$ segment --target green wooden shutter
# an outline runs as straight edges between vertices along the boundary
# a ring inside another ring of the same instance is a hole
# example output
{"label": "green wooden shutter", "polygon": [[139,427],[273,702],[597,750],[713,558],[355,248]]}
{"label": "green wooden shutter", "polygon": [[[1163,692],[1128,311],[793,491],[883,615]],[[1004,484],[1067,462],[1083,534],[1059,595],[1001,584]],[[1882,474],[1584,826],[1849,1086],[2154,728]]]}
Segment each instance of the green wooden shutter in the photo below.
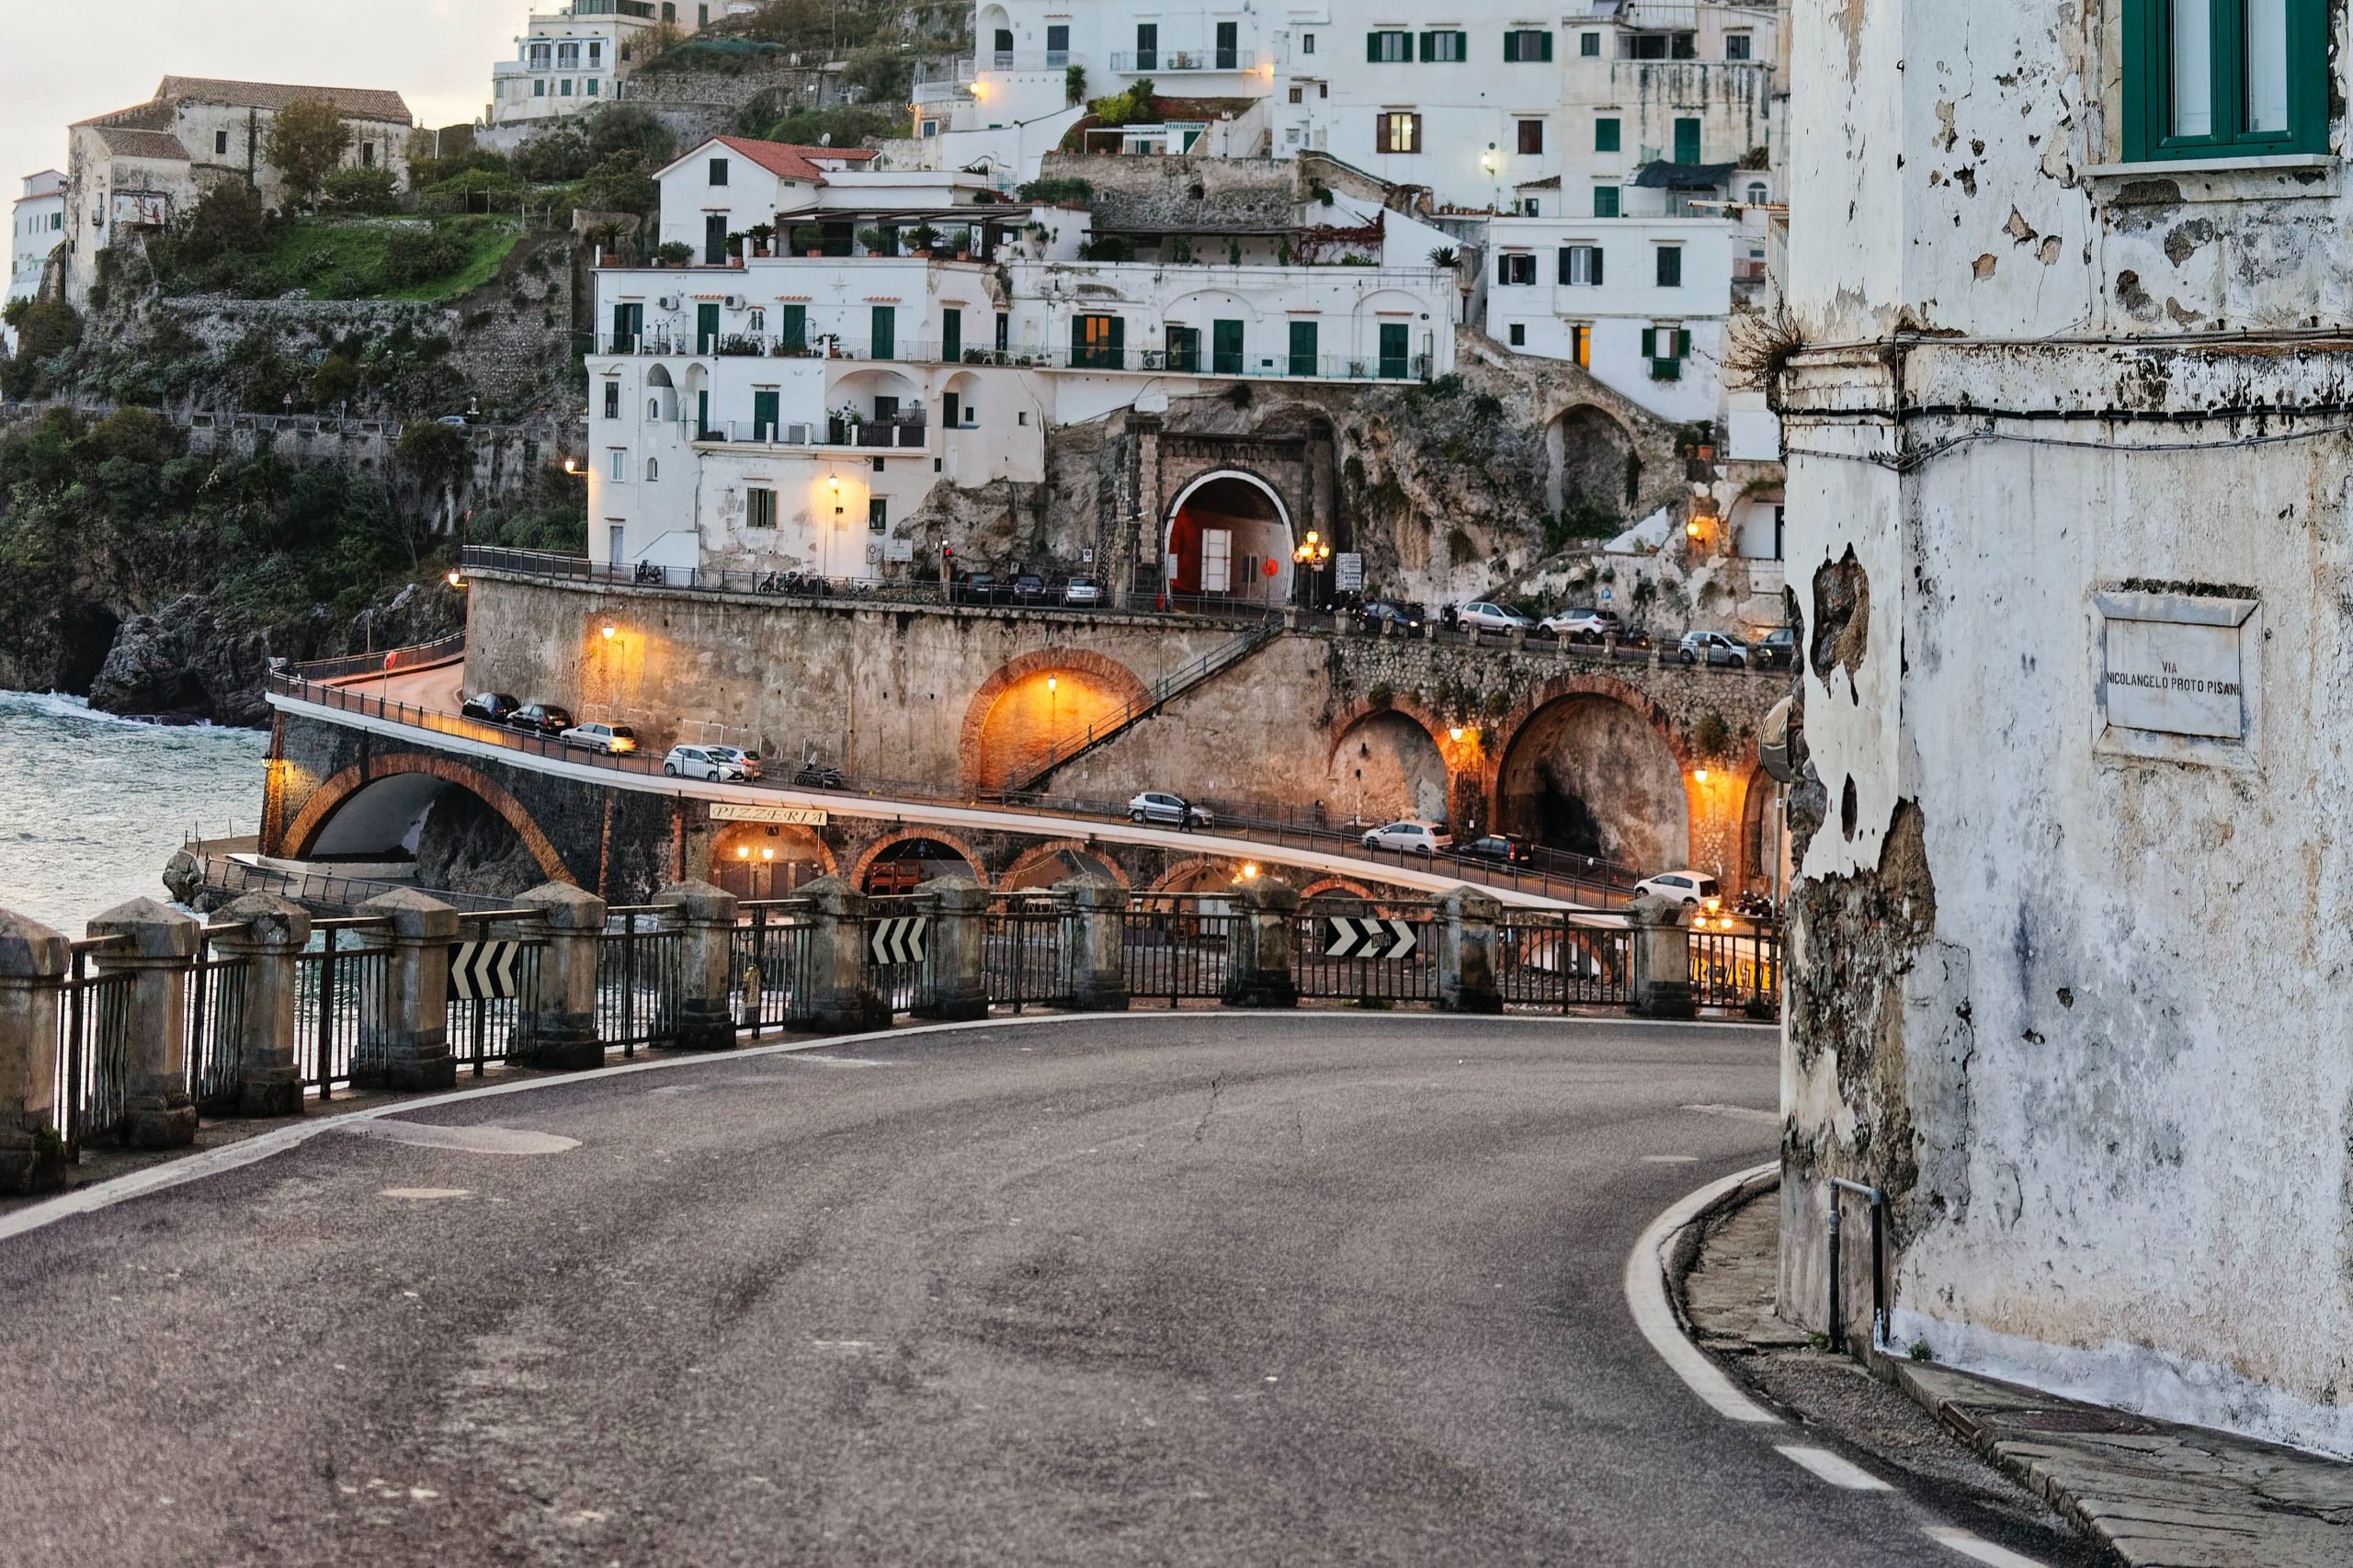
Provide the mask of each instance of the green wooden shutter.
{"label": "green wooden shutter", "polygon": [[799,304],[787,304],[782,309],[780,341],[782,347],[790,351],[798,352],[806,350],[807,324],[807,306]]}
{"label": "green wooden shutter", "polygon": [[961,313],[959,308],[944,308],[942,314],[941,357],[943,362],[953,364],[961,358]]}
{"label": "green wooden shutter", "polygon": [[1109,368],[1124,368],[1124,317],[1113,316],[1108,319],[1108,339],[1107,347]]}
{"label": "green wooden shutter", "polygon": [[1594,286],[1601,286],[1604,282],[1604,263],[1605,252],[1602,246],[1597,245],[1592,248],[1591,275],[1591,281]]}
{"label": "green wooden shutter", "polygon": [[1368,62],[1377,63],[1381,62],[1382,36],[1379,31],[1368,33]]}
{"label": "green wooden shutter", "polygon": [[1513,30],[1506,30],[1503,36],[1503,59],[1505,62],[1518,62],[1519,59],[1519,43],[1520,34]]}
{"label": "green wooden shutter", "polygon": [[1676,335],[1676,345],[1675,357],[1678,358],[1688,358],[1691,351],[1691,335],[1688,329],[1677,329]]}
{"label": "green wooden shutter", "polygon": [[1656,358],[1656,328],[1646,327],[1642,330],[1641,353],[1643,358]]}
{"label": "green wooden shutter", "polygon": [[1549,29],[1539,33],[1540,51],[1539,61],[1550,63],[1553,59],[1553,35]]}
{"label": "green wooden shutter", "polygon": [[1292,321],[1289,326],[1289,374],[1293,377],[1314,377],[1318,368],[1317,324],[1313,321]]}
{"label": "green wooden shutter", "polygon": [[1595,151],[1605,153],[1620,152],[1621,144],[1620,120],[1614,117],[1603,117],[1595,121]]}
{"label": "green wooden shutter", "polygon": [[876,359],[895,359],[895,307],[877,305],[871,309],[871,336],[870,357]]}
{"label": "green wooden shutter", "polygon": [[1453,32],[1454,47],[1453,59],[1457,62],[1467,62],[1469,57],[1467,31],[1458,30]]}
{"label": "green wooden shutter", "polygon": [[1434,47],[1437,35],[1432,31],[1424,31],[1419,34],[1419,50],[1418,58],[1421,62],[1432,62],[1435,57]]}
{"label": "green wooden shutter", "polygon": [[1701,120],[1696,118],[1684,118],[1675,120],[1675,162],[1685,165],[1698,165],[1701,157]]}

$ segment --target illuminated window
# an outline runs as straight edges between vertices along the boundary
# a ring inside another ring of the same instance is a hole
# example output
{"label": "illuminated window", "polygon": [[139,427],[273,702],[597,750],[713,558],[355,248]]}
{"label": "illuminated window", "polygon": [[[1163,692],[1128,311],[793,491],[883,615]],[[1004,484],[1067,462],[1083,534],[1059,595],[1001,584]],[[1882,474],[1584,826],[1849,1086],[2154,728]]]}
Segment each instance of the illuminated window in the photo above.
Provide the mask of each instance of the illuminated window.
{"label": "illuminated window", "polygon": [[1418,153],[1422,149],[1422,117],[1417,113],[1404,111],[1382,112],[1377,117],[1376,134],[1376,152],[1381,153]]}

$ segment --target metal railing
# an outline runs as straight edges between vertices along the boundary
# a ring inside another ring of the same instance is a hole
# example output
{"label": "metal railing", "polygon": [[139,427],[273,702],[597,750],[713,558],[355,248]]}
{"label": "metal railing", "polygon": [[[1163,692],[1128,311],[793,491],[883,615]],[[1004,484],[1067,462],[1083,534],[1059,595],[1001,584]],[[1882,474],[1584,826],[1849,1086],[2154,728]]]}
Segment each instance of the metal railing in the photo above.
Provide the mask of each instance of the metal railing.
{"label": "metal railing", "polygon": [[1017,1015],[1026,1007],[1056,1005],[1068,997],[1068,977],[1064,937],[1065,905],[1052,894],[1016,894],[995,904],[984,918],[983,963],[992,1005],[1006,1006]]}
{"label": "metal railing", "polygon": [[738,1032],[751,1032],[808,1019],[812,1015],[815,926],[807,900],[750,902],[739,905],[739,922],[731,942],[730,987]]}
{"label": "metal railing", "polygon": [[459,661],[465,655],[466,633],[461,630],[434,642],[386,650],[363,653],[324,660],[305,662],[302,667],[309,678],[324,682],[352,676],[385,674]]}
{"label": "metal railing", "polygon": [[249,960],[225,957],[214,949],[208,932],[191,967],[184,994],[184,1034],[188,1093],[200,1109],[235,1099],[238,1083],[238,1050],[246,997]]}
{"label": "metal railing", "polygon": [[1109,54],[1109,70],[1116,74],[1142,74],[1221,72],[1245,72],[1256,70],[1259,57],[1255,50],[1212,46],[1114,51]]}
{"label": "metal railing", "polygon": [[1693,931],[1688,934],[1695,998],[1702,1007],[1729,1008],[1759,1013],[1778,1009],[1780,989],[1780,943],[1778,926],[1750,932]]}
{"label": "metal railing", "polygon": [[672,912],[660,906],[620,906],[609,908],[597,948],[597,1022],[598,1037],[608,1048],[619,1046],[624,1058],[634,1056],[637,1047],[667,1044],[676,1040],[682,987],[683,932]]}
{"label": "metal railing", "polygon": [[1133,901],[1122,916],[1122,949],[1131,998],[1135,1000],[1165,999],[1171,1006],[1187,1000],[1217,999],[1223,992],[1229,950],[1241,918],[1223,900],[1189,895],[1159,894]]}
{"label": "metal railing", "polygon": [[383,1017],[389,953],[368,940],[371,935],[391,929],[391,921],[381,916],[313,920],[311,945],[297,960],[297,1056],[305,1086],[316,1090],[322,1101],[331,1100],[335,1085],[349,1084],[368,1022]]}
{"label": "metal railing", "polygon": [[1034,789],[1055,769],[1120,735],[1179,696],[1236,665],[1273,641],[1280,630],[1279,623],[1267,623],[1245,632],[1153,684],[1143,696],[1132,699],[1112,713],[1090,722],[1077,736],[1058,737],[1006,769],[1006,787],[1012,791]]}
{"label": "metal railing", "polygon": [[54,1122],[69,1159],[77,1160],[85,1140],[112,1132],[121,1120],[126,1093],[127,1031],[133,976],[127,972],[106,972],[93,969],[91,960],[122,938],[104,937],[74,941],[60,1002]]}
{"label": "metal railing", "polygon": [[[1438,913],[1431,904],[1385,903],[1346,914],[1321,900],[1313,912],[1302,911],[1295,919],[1293,937],[1293,977],[1301,998],[1368,1002],[1435,1002],[1438,996]],[[1413,937],[1413,946],[1404,957],[1384,956],[1370,958],[1332,956],[1338,932],[1336,923],[1354,914],[1401,926]]]}
{"label": "metal railing", "polygon": [[1622,1006],[1631,1000],[1631,933],[1625,928],[1578,924],[1572,915],[1515,914],[1497,925],[1490,963],[1505,1006],[1566,1011],[1577,1006]]}

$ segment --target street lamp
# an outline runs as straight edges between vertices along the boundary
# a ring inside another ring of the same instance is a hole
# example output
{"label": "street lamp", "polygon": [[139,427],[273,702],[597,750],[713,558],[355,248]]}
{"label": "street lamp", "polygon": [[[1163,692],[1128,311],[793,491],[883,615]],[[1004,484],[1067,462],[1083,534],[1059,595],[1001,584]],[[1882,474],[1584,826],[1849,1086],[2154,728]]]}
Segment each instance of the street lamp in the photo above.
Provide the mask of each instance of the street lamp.
{"label": "street lamp", "polygon": [[1323,540],[1317,531],[1310,529],[1293,553],[1294,563],[1307,573],[1309,585],[1306,608],[1313,609],[1321,608],[1315,601],[1320,597],[1315,589],[1315,574],[1329,562],[1332,553],[1330,541]]}
{"label": "street lamp", "polygon": [[449,585],[454,589],[464,589],[468,585],[460,570],[453,569],[446,574],[446,580]]}
{"label": "street lamp", "polygon": [[612,623],[607,622],[600,627],[600,635],[603,640],[608,642],[614,639],[617,633],[617,628]]}

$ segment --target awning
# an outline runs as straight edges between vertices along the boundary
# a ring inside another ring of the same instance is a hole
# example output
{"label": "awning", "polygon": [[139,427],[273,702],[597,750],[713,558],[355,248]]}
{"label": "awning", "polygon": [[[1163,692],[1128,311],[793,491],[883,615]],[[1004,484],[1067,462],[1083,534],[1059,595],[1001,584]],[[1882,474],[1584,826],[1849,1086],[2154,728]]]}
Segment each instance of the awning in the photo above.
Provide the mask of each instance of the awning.
{"label": "awning", "polygon": [[1686,164],[1654,162],[1640,166],[1633,183],[1636,187],[1647,188],[1669,188],[1691,187],[1724,187],[1739,165],[1735,164]]}

